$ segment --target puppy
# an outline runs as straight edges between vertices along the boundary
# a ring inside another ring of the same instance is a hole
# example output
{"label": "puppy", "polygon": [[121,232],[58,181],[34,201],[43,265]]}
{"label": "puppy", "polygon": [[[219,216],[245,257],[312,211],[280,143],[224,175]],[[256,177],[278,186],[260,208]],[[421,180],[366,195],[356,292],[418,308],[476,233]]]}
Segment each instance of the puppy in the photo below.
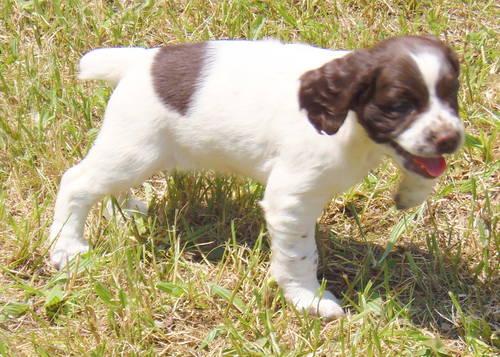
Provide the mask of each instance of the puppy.
{"label": "puppy", "polygon": [[316,220],[332,195],[341,193],[359,181],[387,155],[401,168],[403,178],[396,196],[397,208],[406,208],[420,204],[431,191],[436,180],[446,169],[444,154],[454,153],[464,140],[463,126],[458,116],[457,99],[459,64],[453,51],[433,37],[408,36],[389,39],[371,48],[352,51],[333,51],[300,44],[285,44],[275,41],[215,41],[151,49],[133,48],[97,49],[86,54],[80,61],[80,79],[104,79],[116,86],[108,104],[100,133],[86,157],[63,175],[57,197],[53,224],[50,231],[52,264],[60,268],[76,255],[89,249],[83,237],[85,220],[91,206],[105,195],[123,193],[158,171],[208,169],[248,176],[267,186],[262,204],[271,240],[271,274],[283,290],[287,300],[298,308],[328,318],[340,317],[344,312],[335,298],[328,290],[322,294],[316,275],[318,255],[314,237]]}

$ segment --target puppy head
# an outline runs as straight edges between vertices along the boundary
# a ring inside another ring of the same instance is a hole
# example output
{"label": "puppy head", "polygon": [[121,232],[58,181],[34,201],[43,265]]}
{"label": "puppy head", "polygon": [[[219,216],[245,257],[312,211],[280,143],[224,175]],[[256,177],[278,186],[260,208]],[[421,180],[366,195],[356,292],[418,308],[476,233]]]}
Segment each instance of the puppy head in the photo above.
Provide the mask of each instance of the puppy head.
{"label": "puppy head", "polygon": [[457,100],[459,65],[454,53],[436,38],[424,36],[407,36],[387,40],[370,49],[355,51],[342,58],[334,60],[315,70],[307,72],[301,77],[301,85],[299,96],[300,107],[306,110],[310,121],[318,131],[331,135],[337,132],[345,119],[349,110],[354,111],[371,139],[380,144],[388,146],[396,161],[407,169],[427,178],[435,178],[443,173],[447,165],[442,155],[457,151],[464,139],[463,125],[458,116],[458,105]]}

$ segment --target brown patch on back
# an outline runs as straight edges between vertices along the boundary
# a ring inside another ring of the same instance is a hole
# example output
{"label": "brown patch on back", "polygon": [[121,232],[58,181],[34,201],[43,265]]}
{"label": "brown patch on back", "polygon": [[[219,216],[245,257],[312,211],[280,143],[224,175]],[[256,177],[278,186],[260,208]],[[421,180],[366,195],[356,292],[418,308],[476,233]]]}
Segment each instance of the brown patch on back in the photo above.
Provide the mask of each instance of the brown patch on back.
{"label": "brown patch on back", "polygon": [[154,87],[157,94],[166,105],[176,110],[184,116],[189,108],[190,101],[196,89],[206,59],[207,47],[207,43],[197,43],[195,44],[180,44],[161,48],[155,58],[151,69],[153,78]]}

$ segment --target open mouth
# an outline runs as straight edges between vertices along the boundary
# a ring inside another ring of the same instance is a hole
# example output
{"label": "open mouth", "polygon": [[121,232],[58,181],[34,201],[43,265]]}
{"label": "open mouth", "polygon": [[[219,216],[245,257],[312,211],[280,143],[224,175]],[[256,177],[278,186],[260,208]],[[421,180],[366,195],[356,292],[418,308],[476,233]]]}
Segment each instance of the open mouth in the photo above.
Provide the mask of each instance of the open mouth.
{"label": "open mouth", "polygon": [[405,168],[427,178],[435,178],[443,174],[446,168],[446,162],[443,156],[429,157],[423,157],[414,155],[408,152],[395,142],[391,141],[391,145],[404,160],[404,164]]}

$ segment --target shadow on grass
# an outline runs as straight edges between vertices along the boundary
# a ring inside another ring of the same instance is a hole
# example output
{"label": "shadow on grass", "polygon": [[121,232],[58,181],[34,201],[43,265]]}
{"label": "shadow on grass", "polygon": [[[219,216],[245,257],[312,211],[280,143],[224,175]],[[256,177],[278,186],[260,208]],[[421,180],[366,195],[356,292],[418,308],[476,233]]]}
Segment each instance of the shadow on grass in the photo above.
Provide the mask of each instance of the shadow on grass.
{"label": "shadow on grass", "polygon": [[[381,298],[385,304],[391,304],[415,325],[435,331],[445,338],[455,339],[461,336],[472,334],[486,342],[491,344],[492,331],[499,326],[498,305],[498,279],[483,283],[469,267],[455,247],[441,249],[434,236],[426,231],[417,239],[422,246],[402,241],[384,257],[386,246],[364,240],[357,235],[348,233],[348,238],[335,236],[327,226],[321,226],[317,236],[320,254],[319,278],[326,280],[328,289],[344,299],[344,305],[354,313],[360,312],[357,304],[362,294],[365,299]],[[151,213],[158,218],[154,236],[163,241],[167,230],[172,231],[172,221],[190,259],[201,262],[202,258],[217,262],[224,256],[227,239],[233,239],[239,244],[251,247],[264,228],[265,223],[258,202],[262,196],[262,187],[250,183],[241,185],[241,181],[229,178],[208,179],[203,176],[182,176],[173,176],[175,187],[153,205]],[[353,220],[344,214],[340,219]]]}
{"label": "shadow on grass", "polygon": [[[382,260],[386,247],[378,244],[351,239],[334,237],[330,234],[323,234],[321,239],[324,252],[319,277],[327,280],[327,288],[339,296],[344,296],[344,303],[350,302],[355,306],[361,294],[369,300],[380,296],[384,302],[398,305],[396,309],[407,311],[407,316],[415,325],[437,331],[442,337],[454,339],[464,335],[464,330],[469,329],[466,334],[479,338],[488,343],[492,335],[492,331],[499,323],[497,312],[498,304],[498,281],[484,283],[471,271],[463,261],[456,261],[448,255],[436,254],[435,250],[422,248],[410,243],[402,243],[396,247]],[[423,239],[432,244],[432,238]]]}

